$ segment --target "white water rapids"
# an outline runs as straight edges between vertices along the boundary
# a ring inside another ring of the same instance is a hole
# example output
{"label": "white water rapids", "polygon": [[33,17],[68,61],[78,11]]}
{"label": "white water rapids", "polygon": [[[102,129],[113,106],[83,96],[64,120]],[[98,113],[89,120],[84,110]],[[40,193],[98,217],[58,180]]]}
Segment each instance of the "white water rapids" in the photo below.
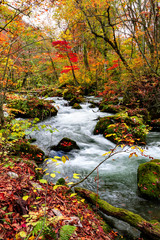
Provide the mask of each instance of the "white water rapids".
{"label": "white water rapids", "polygon": [[[75,140],[80,148],[80,150],[74,150],[67,154],[70,160],[58,168],[61,173],[56,173],[56,178],[64,177],[68,177],[67,181],[72,182],[77,180],[72,178],[73,173],[79,173],[81,179],[85,176],[99,164],[105,157],[101,156],[115,146],[113,143],[106,139],[101,135],[93,135],[93,131],[99,117],[110,115],[110,114],[100,112],[97,108],[89,108],[89,104],[88,102],[81,104],[82,109],[78,110],[73,109],[69,106],[65,106],[68,102],[60,98],[47,98],[55,100],[55,105],[59,108],[57,116],[49,118],[37,125],[50,125],[51,130],[58,129],[52,134],[44,128],[31,134],[33,138],[34,136],[37,140],[34,144],[38,145],[46,154],[50,154],[50,158],[54,153],[53,151],[49,152],[49,146],[56,145],[64,136]],[[98,192],[100,197],[116,207],[122,207],[139,214],[143,217],[149,220],[152,219],[156,219],[160,220],[160,212],[159,203],[157,202],[146,200],[142,198],[138,195],[137,184],[137,169],[140,164],[151,160],[142,156],[129,158],[129,154],[121,153],[106,161],[98,168],[99,180]],[[160,134],[156,132],[151,132],[148,136],[148,143],[145,149],[145,153],[155,158],[160,158]],[[81,185],[85,188],[97,192],[97,183],[95,179],[97,172],[95,172]],[[120,221],[116,221],[115,227],[124,232],[126,230],[131,229],[132,235],[138,237],[138,232]],[[49,174],[55,171],[55,164],[50,162],[47,166]],[[89,100],[95,100],[94,98],[90,97]]]}

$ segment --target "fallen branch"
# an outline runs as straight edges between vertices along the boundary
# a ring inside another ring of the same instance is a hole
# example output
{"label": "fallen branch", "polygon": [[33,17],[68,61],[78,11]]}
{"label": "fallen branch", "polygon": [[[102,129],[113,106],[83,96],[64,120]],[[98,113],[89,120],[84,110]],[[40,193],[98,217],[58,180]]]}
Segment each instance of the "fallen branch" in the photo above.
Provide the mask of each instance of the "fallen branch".
{"label": "fallen branch", "polygon": [[111,205],[105,201],[100,199],[98,195],[97,194],[86,189],[76,187],[75,190],[80,195],[87,200],[92,203],[99,207],[99,210],[108,215],[124,221],[128,223],[132,226],[139,230],[147,236],[151,237],[152,240],[159,240],[160,238],[160,223],[158,222],[156,222],[148,221],[144,219],[139,215],[125,209],[121,208],[117,208]]}

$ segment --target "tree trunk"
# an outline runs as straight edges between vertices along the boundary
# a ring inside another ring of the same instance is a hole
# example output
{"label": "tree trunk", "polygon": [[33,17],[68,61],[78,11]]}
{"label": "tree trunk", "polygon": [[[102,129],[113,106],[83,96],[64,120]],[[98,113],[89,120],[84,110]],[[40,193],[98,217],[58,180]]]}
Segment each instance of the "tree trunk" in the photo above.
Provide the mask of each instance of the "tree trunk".
{"label": "tree trunk", "polygon": [[3,97],[0,93],[0,129],[3,127],[4,123],[4,118],[3,105]]}
{"label": "tree trunk", "polygon": [[99,210],[110,216],[112,216],[116,218],[124,221],[128,223],[132,226],[141,231],[145,235],[150,237],[150,239],[155,240],[159,240],[160,238],[160,223],[158,222],[153,222],[147,221],[141,217],[141,216],[125,209],[121,208],[117,208],[111,205],[105,201],[100,199],[98,195],[95,193],[85,189],[81,188],[75,188],[75,191],[79,194],[84,198],[97,206],[98,204]]}

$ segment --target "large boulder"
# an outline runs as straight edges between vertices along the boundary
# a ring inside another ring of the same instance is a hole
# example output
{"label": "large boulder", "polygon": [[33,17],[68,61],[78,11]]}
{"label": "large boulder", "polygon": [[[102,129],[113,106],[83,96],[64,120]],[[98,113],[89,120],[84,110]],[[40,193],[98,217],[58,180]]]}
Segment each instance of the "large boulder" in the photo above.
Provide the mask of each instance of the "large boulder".
{"label": "large boulder", "polygon": [[156,199],[160,200],[160,159],[156,159],[154,160],[149,161],[151,162],[144,163],[139,165],[138,172],[137,181],[138,179],[138,188],[142,196],[143,196],[146,198]]}
{"label": "large boulder", "polygon": [[65,137],[66,138],[64,138],[59,142],[57,146],[51,146],[51,150],[57,151],[61,151],[68,152],[74,149],[80,149],[76,142],[75,141]]}
{"label": "large boulder", "polygon": [[121,113],[101,118],[100,119],[97,123],[94,130],[94,134],[102,134],[107,138],[117,144],[118,143],[123,143],[132,144],[134,143],[143,145],[146,144],[146,134],[148,133],[149,127],[143,124],[143,123],[142,119],[137,117],[138,116],[131,116],[131,117],[126,113],[121,112]]}

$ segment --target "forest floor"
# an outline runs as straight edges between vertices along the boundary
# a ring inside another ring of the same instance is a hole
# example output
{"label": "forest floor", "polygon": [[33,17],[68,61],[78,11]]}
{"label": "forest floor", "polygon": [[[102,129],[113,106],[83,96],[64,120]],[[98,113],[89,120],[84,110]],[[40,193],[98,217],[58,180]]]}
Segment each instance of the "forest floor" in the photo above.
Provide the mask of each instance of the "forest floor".
{"label": "forest floor", "polygon": [[103,228],[107,228],[101,218],[94,212],[89,207],[85,202],[86,201],[72,192],[68,192],[68,187],[64,186],[57,186],[43,179],[37,180],[43,171],[35,166],[34,162],[29,160],[27,156],[19,157],[15,157],[6,155],[3,159],[6,159],[0,165],[0,239],[13,240],[27,239],[31,240],[38,239],[73,239],[86,240],[92,239],[96,240],[107,239],[117,239],[117,233],[113,231],[109,228],[107,232]]}

